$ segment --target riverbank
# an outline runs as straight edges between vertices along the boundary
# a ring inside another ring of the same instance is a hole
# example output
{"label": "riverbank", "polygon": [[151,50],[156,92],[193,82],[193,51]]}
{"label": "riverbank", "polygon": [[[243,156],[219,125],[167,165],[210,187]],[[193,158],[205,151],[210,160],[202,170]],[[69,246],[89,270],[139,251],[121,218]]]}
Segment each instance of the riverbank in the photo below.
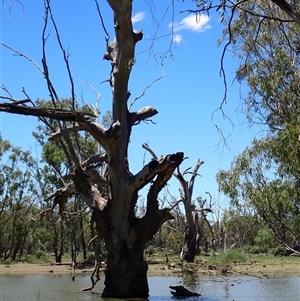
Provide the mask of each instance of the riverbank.
{"label": "riverbank", "polygon": [[[291,256],[287,257],[279,257],[261,255],[248,257],[248,259],[242,262],[232,261],[225,265],[214,264],[206,257],[197,257],[194,264],[185,264],[181,262],[176,257],[166,258],[147,258],[149,275],[179,275],[185,273],[193,273],[201,275],[209,275],[213,276],[222,275],[247,275],[259,277],[277,277],[295,275],[300,277],[300,258]],[[71,273],[71,263],[66,261],[60,264],[52,262],[42,263],[30,263],[22,262],[10,264],[0,264],[0,274],[42,274],[49,273],[62,274]],[[90,274],[93,270],[93,265],[81,262],[78,262],[76,269],[76,274],[86,273]],[[102,270],[105,269],[105,264],[102,265]]]}

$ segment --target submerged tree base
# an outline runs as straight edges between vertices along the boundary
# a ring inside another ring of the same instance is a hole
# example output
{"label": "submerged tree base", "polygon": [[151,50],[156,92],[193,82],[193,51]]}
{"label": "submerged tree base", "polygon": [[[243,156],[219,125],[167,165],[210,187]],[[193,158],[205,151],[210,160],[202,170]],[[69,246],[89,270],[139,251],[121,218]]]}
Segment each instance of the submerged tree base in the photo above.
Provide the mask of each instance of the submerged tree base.
{"label": "submerged tree base", "polygon": [[101,297],[112,298],[149,298],[149,290],[147,276],[147,265],[144,261],[138,268],[135,263],[131,268],[125,270],[121,268],[116,268],[109,270],[107,269],[105,272],[105,287]]}

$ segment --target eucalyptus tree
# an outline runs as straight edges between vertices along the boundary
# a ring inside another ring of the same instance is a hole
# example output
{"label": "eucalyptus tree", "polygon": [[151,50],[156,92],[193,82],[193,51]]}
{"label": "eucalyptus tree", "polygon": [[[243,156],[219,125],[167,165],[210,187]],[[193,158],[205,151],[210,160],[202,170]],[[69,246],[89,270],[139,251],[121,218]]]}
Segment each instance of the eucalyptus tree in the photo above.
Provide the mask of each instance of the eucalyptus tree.
{"label": "eucalyptus tree", "polygon": [[[300,24],[300,17],[299,4],[297,0],[285,1],[287,0],[262,0],[258,1],[248,0],[193,0],[193,2],[196,2],[196,9],[189,11],[200,12],[210,12],[215,10],[220,13],[222,22],[227,15],[230,21],[228,25],[230,25],[235,13],[244,12],[250,15],[268,20],[273,19],[277,20],[281,22],[294,22]],[[279,18],[273,15],[272,11],[269,10],[267,13],[261,10],[261,6],[268,5],[271,9],[279,10],[283,14],[283,18]]]}
{"label": "eucalyptus tree", "polygon": [[250,208],[243,208],[240,210],[236,208],[231,208],[224,210],[221,223],[223,228],[224,234],[224,252],[227,248],[231,248],[235,247],[240,248],[246,245],[254,245],[254,239],[261,227],[261,218],[251,214],[251,210],[246,210]]}
{"label": "eucalyptus tree", "polygon": [[233,162],[230,170],[221,170],[217,175],[217,180],[220,186],[220,190],[228,196],[232,205],[238,208],[247,207],[256,215],[263,219],[278,241],[290,251],[297,251],[293,248],[299,243],[300,238],[299,234],[300,224],[299,213],[300,215],[300,199],[299,180],[290,174],[279,174],[278,169],[277,158],[270,152],[268,146],[265,151],[264,147],[268,141],[254,141],[253,146],[247,149],[240,155]]}
{"label": "eucalyptus tree", "polygon": [[35,175],[34,171],[36,167],[36,162],[28,151],[23,151],[18,147],[13,146],[8,140],[1,140],[0,143],[0,189],[1,193],[0,202],[0,257],[5,260],[9,258],[12,260],[20,259],[23,254],[26,247],[31,244],[30,240],[36,225],[34,219],[37,215],[37,203],[39,196],[39,191],[37,183],[35,180]]}
{"label": "eucalyptus tree", "polygon": [[[153,236],[164,222],[172,218],[170,208],[159,208],[158,195],[184,158],[184,154],[180,152],[163,156],[146,164],[135,174],[131,172],[128,157],[128,147],[133,126],[157,114],[157,110],[152,107],[144,107],[137,111],[130,111],[127,104],[130,95],[129,90],[129,79],[134,66],[136,44],[143,39],[143,32],[134,32],[132,22],[132,0],[107,0],[113,16],[115,39],[109,42],[103,56],[111,65],[110,82],[112,89],[112,123],[107,129],[97,121],[97,114],[79,111],[76,99],[74,85],[68,53],[62,45],[60,34],[51,9],[50,0],[44,0],[44,25],[42,37],[42,66],[38,67],[46,81],[52,107],[37,107],[25,90],[26,100],[16,100],[10,92],[3,98],[13,101],[0,104],[0,109],[8,113],[22,114],[36,116],[49,127],[51,133],[51,139],[57,141],[67,159],[70,179],[65,185],[51,194],[53,201],[53,206],[58,204],[63,207],[68,198],[75,193],[81,198],[92,211],[92,218],[96,225],[98,237],[103,238],[108,255],[104,286],[103,297],[130,298],[147,298],[149,294],[147,278],[147,265],[143,257],[145,245]],[[59,48],[62,52],[70,83],[71,104],[67,111],[62,107],[60,98],[50,75],[47,59],[46,43],[50,24],[55,32]],[[77,139],[79,130],[88,132],[105,151],[84,160]],[[136,217],[135,212],[135,206],[138,200],[138,192],[147,185],[150,185],[147,196],[146,214],[142,217]],[[106,177],[99,173],[99,166],[103,163],[107,164],[108,170]],[[57,120],[56,127],[48,120]],[[95,2],[99,13],[99,4]]]}
{"label": "eucalyptus tree", "polygon": [[[225,90],[223,100],[220,107],[222,109],[227,99],[227,91],[228,87],[225,64],[226,56],[229,53],[237,58],[240,63],[236,76],[237,81],[248,85],[244,90],[250,87],[249,94],[245,101],[245,112],[249,118],[261,123],[269,122],[266,118],[266,111],[273,110],[277,110],[276,106],[283,103],[278,98],[274,97],[267,102],[257,101],[257,95],[261,92],[259,87],[256,90],[257,83],[264,83],[267,89],[263,93],[270,95],[276,89],[286,89],[287,84],[294,90],[295,81],[289,83],[291,75],[290,70],[299,67],[299,38],[300,14],[300,6],[299,1],[273,0],[262,0],[258,1],[252,0],[196,0],[196,8],[188,12],[194,12],[201,13],[205,12],[209,14],[215,11],[220,15],[220,21],[223,25],[223,35],[218,44],[223,44],[223,49],[221,59],[220,72],[223,77]],[[273,59],[275,55],[282,68],[278,71],[278,66]],[[289,66],[284,72],[283,63]],[[285,80],[281,79],[285,76]]]}
{"label": "eucalyptus tree", "polygon": [[[265,137],[260,140],[255,140],[252,145],[236,158],[232,164],[231,170],[219,172],[217,176],[221,190],[229,196],[233,204],[239,205],[244,202],[252,207],[259,216],[263,218],[280,242],[290,249],[299,238],[297,232],[299,225],[297,217],[299,210],[298,192],[299,182],[299,90],[300,61],[299,52],[299,1],[256,1],[248,0],[246,1],[230,1],[214,2],[217,6],[209,5],[205,8],[210,10],[214,7],[218,8],[225,26],[221,42],[225,41],[222,64],[227,50],[241,62],[236,73],[236,79],[241,85],[242,108],[250,123],[261,126],[264,131]],[[226,89],[226,71],[221,65],[221,69],[225,78],[225,85]],[[200,8],[207,1],[199,1]],[[225,13],[226,8],[230,15]]]}
{"label": "eucalyptus tree", "polygon": [[[85,236],[84,225],[87,221],[86,217],[89,213],[83,201],[75,195],[75,190],[73,196],[68,199],[68,204],[61,204],[58,209],[52,206],[52,192],[62,188],[70,181],[70,172],[67,159],[65,153],[60,147],[56,140],[47,140],[52,133],[50,128],[41,122],[33,134],[42,148],[41,155],[41,163],[44,165],[39,169],[40,180],[43,184],[42,187],[45,203],[42,207],[41,215],[47,222],[51,224],[54,230],[52,234],[53,250],[56,258],[56,262],[60,262],[66,245],[66,238],[69,237],[73,266],[76,267],[76,249],[75,245],[82,247],[83,259],[86,259],[86,251],[87,245]],[[77,136],[71,134],[71,138],[76,148],[75,151],[81,155],[83,161],[93,156],[99,151],[99,144],[87,133],[78,133]],[[53,104],[51,101],[37,100],[38,107],[53,108]],[[61,99],[61,108],[68,109],[71,105],[71,99]],[[59,123],[55,120],[47,119],[47,122],[51,127],[59,129]],[[77,109],[83,112],[91,112],[95,111],[87,105]],[[69,127],[73,125],[67,121],[64,126]],[[57,211],[52,214],[44,214],[54,210]],[[75,242],[80,240],[80,244]]]}
{"label": "eucalyptus tree", "polygon": [[[244,5],[245,11],[241,11],[236,17],[231,26],[231,30],[225,32],[225,37],[231,39],[231,50],[234,55],[239,58],[241,63],[237,71],[236,76],[237,81],[246,88],[242,90],[242,97],[244,100],[244,110],[250,122],[254,122],[268,126],[271,132],[276,134],[287,124],[295,126],[298,122],[299,108],[299,72],[300,64],[299,51],[300,39],[299,34],[300,24],[293,22],[283,22],[285,14],[279,9],[274,9],[268,1],[262,1],[258,4],[255,2],[247,1]],[[247,12],[251,7],[254,11],[258,11],[265,15],[271,15],[273,19],[259,19],[256,15],[252,15]]]}

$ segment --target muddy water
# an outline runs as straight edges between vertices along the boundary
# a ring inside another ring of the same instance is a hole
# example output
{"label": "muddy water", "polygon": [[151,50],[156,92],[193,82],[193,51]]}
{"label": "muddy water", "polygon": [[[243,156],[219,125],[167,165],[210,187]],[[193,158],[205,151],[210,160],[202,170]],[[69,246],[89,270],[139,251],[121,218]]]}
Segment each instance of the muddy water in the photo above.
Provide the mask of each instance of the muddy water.
{"label": "muddy water", "polygon": [[[202,297],[188,299],[192,300],[213,301],[291,301],[300,301],[300,277],[268,278],[261,279],[253,277],[201,277],[197,278],[192,282],[179,277],[159,276],[149,276],[149,281],[150,295],[149,300],[154,301],[168,301],[175,300],[170,293],[169,286],[182,284],[187,287],[200,293]],[[60,275],[4,275],[0,276],[0,301],[33,301],[37,300],[50,301],[74,301],[101,300],[101,293],[103,289],[103,277],[96,287],[93,292],[81,292],[80,289],[90,285],[89,276],[77,276],[75,282],[72,282],[69,275]]]}

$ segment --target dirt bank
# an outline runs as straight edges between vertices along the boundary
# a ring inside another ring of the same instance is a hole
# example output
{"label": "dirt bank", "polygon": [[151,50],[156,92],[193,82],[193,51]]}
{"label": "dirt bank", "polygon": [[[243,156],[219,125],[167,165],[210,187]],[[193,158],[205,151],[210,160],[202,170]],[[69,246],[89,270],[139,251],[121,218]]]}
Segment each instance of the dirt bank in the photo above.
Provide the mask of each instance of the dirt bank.
{"label": "dirt bank", "polygon": [[[272,259],[261,257],[252,258],[242,263],[232,262],[225,267],[222,267],[210,264],[205,259],[197,259],[194,264],[184,264],[180,262],[176,262],[171,260],[167,263],[162,259],[157,259],[149,260],[148,263],[149,268],[148,273],[150,275],[179,275],[186,272],[190,273],[193,272],[200,275],[247,275],[256,276],[275,277],[291,275],[296,275],[300,276],[300,258],[285,258],[287,257]],[[49,273],[62,274],[71,273],[71,262],[66,262],[62,264],[48,263],[27,263],[5,264],[0,265],[0,274],[40,274]],[[76,269],[76,274],[87,273],[89,274],[93,269],[93,265],[89,264],[79,263]],[[103,269],[106,267],[103,264]]]}

